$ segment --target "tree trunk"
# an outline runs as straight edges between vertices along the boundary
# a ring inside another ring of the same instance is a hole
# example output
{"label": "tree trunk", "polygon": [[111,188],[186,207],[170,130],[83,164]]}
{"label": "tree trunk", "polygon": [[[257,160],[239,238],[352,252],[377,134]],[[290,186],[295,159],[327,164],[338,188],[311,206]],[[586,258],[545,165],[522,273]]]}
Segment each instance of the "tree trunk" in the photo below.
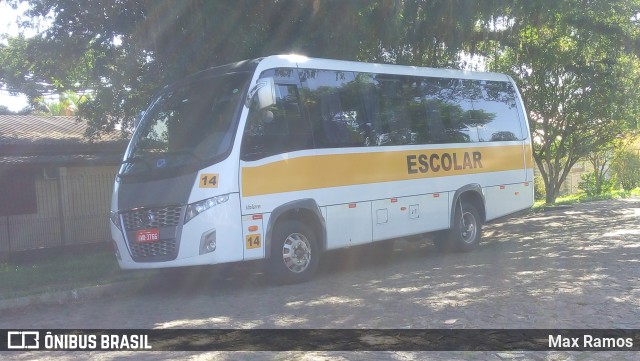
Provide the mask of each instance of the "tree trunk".
{"label": "tree trunk", "polygon": [[559,190],[560,184],[550,184],[548,188],[547,186],[546,192],[545,203],[547,204],[551,204],[555,203],[556,200],[559,195]]}

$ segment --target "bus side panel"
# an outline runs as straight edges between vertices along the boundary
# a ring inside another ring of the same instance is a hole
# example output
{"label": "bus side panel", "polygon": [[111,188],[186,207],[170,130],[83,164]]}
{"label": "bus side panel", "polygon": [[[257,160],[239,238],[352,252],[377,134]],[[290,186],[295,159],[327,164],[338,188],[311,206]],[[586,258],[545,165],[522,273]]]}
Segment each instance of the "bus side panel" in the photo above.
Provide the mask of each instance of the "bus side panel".
{"label": "bus side panel", "polygon": [[327,249],[332,249],[358,245],[372,242],[371,202],[359,202],[357,203],[351,203],[328,206],[326,208],[327,240]]}
{"label": "bus side panel", "polygon": [[520,183],[510,184],[488,187],[485,189],[487,220],[494,219],[503,216],[531,207],[532,203],[531,197],[533,184],[530,182],[524,182]]}
{"label": "bus side panel", "polygon": [[374,241],[423,233],[448,227],[448,192],[414,196],[384,199],[382,200],[372,201],[373,237]]}
{"label": "bus side panel", "polygon": [[243,255],[244,260],[261,259],[265,257],[265,245],[264,238],[265,234],[263,218],[262,214],[254,214],[252,215],[248,215],[242,216],[242,223]]}
{"label": "bus side panel", "polygon": [[527,151],[527,147],[524,141],[521,148],[515,147],[510,148],[510,155],[514,160],[519,159],[520,166],[522,170],[518,171],[510,171],[511,177],[498,178],[493,182],[484,184],[483,189],[485,197],[486,221],[500,217],[531,207],[532,205],[530,194],[533,193],[532,189],[533,185],[529,182],[527,169],[530,156]]}

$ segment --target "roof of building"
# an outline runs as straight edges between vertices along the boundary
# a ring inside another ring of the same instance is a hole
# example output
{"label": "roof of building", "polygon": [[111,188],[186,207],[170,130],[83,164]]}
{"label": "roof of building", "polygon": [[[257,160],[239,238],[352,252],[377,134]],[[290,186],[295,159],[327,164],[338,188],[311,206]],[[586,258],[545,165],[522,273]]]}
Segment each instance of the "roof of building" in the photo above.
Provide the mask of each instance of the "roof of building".
{"label": "roof of building", "polygon": [[60,116],[14,115],[0,115],[0,164],[5,165],[30,164],[42,164],[97,163],[117,163],[125,149],[127,140],[120,131],[104,132],[98,137],[91,138],[85,135],[88,127],[86,122],[79,121],[76,117]]}

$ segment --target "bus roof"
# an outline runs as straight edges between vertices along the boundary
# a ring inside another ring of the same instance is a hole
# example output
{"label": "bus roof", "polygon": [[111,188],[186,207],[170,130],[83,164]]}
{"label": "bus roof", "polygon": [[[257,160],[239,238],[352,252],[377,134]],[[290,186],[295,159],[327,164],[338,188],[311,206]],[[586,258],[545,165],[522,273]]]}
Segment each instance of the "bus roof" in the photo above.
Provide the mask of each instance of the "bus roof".
{"label": "bus roof", "polygon": [[266,70],[276,68],[290,68],[313,69],[360,72],[369,73],[414,76],[482,80],[513,82],[510,76],[504,74],[488,72],[481,72],[436,68],[361,62],[316,58],[312,58],[295,54],[284,54],[282,55],[274,55],[261,58],[250,59],[206,69],[186,77],[172,84],[167,84],[163,90],[198,80],[219,76],[225,74],[242,72],[261,73]]}
{"label": "bus roof", "polygon": [[447,69],[422,67],[398,65],[360,62],[314,58],[293,54],[286,55],[274,55],[259,59],[259,63],[257,69],[257,73],[269,69],[283,67],[291,67],[330,70],[335,70],[359,72],[431,77],[503,81],[511,81],[510,77],[504,74],[488,72],[481,72]]}

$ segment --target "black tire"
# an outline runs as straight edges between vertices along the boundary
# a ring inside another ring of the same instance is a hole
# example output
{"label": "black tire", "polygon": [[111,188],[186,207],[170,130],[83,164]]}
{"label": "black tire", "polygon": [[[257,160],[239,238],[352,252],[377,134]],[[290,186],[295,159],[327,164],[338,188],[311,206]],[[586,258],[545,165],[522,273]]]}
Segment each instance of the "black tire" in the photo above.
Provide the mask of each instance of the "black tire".
{"label": "black tire", "polygon": [[479,213],[473,204],[464,201],[456,204],[452,227],[446,234],[434,238],[434,244],[438,250],[445,252],[453,251],[460,252],[468,252],[477,248],[481,239],[482,223]]}
{"label": "black tire", "polygon": [[310,227],[304,223],[296,220],[286,220],[276,224],[273,232],[271,246],[271,255],[269,261],[269,271],[272,281],[278,284],[287,284],[303,282],[308,280],[313,277],[317,269],[319,260],[319,249],[316,235]]}

